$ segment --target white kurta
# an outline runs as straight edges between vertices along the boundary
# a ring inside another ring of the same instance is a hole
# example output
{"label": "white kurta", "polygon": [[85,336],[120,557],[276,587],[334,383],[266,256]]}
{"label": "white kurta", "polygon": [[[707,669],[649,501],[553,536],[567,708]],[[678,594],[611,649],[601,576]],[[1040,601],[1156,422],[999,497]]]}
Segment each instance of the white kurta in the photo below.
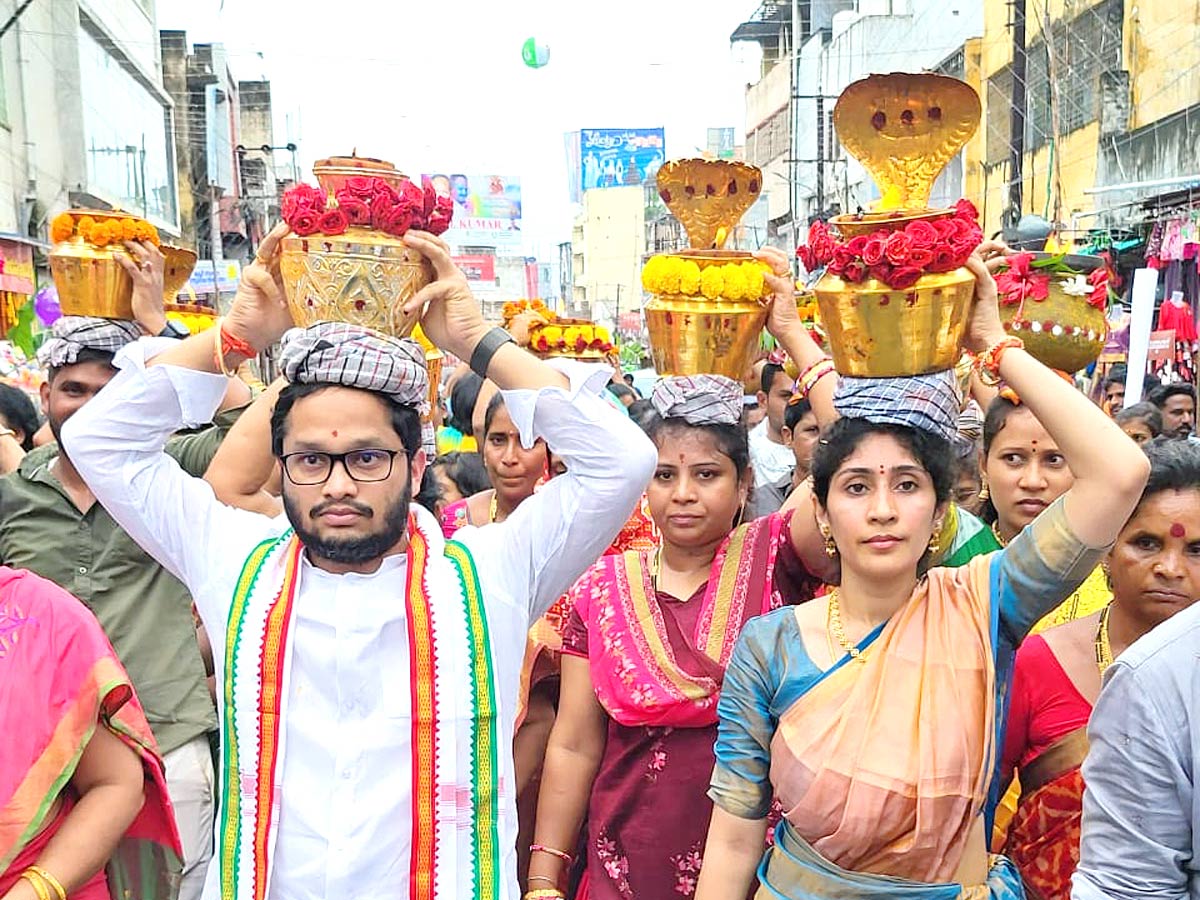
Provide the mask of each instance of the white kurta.
{"label": "white kurta", "polygon": [[[269,893],[271,900],[407,898],[410,851],[412,767],[408,638],[404,601],[406,557],[388,557],[374,574],[332,575],[303,562],[294,610],[293,654],[283,738],[287,745]],[[539,435],[563,457],[568,469],[499,525],[461,530],[456,537],[469,548],[479,572],[494,659],[501,747],[510,749],[527,629],[609,545],[637,502],[656,465],[657,453],[640,429],[593,394],[607,379],[607,368],[567,365],[572,388],[505,392],[508,412],[527,444]],[[257,544],[288,529],[286,517],[271,518],[222,505],[206,482],[189,476],[161,451],[168,437],[182,426],[209,421],[226,388],[226,378],[170,366],[144,367],[157,342],[144,339],[118,354],[119,375],[63,427],[63,441],[75,465],[102,504],[126,531],[191,590],[213,645],[219,695],[218,708],[223,710],[225,634],[236,579],[243,561]],[[516,820],[511,752],[501,753],[500,830],[507,897],[519,897],[515,866]],[[220,898],[218,864],[214,856],[205,893],[206,900]],[[414,507],[429,534],[440,533],[428,512]]]}

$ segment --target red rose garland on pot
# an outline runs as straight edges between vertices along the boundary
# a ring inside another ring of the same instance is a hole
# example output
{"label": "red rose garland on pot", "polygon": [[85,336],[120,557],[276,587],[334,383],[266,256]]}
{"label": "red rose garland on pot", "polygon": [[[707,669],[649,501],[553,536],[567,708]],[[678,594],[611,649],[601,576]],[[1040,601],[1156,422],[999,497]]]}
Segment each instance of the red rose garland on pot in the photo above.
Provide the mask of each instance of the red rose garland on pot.
{"label": "red rose garland on pot", "polygon": [[398,190],[381,178],[356,176],[348,179],[343,187],[335,193],[332,206],[326,191],[299,183],[284,194],[281,212],[285,221],[296,235],[303,237],[319,234],[330,236],[342,234],[351,226],[371,228],[399,238],[411,229],[423,230],[439,236],[450,227],[453,214],[453,202],[449,196],[436,193],[431,186],[423,189],[408,179],[402,181]]}
{"label": "red rose garland on pot", "polygon": [[921,220],[910,222],[902,229],[881,228],[868,235],[860,235],[843,242],[836,241],[824,222],[815,222],[810,228],[807,244],[797,248],[797,254],[809,272],[822,267],[853,285],[872,278],[894,289],[903,290],[913,287],[922,275],[950,272],[962,266],[983,238],[975,206],[966,200],[960,200],[953,216],[931,221]]}

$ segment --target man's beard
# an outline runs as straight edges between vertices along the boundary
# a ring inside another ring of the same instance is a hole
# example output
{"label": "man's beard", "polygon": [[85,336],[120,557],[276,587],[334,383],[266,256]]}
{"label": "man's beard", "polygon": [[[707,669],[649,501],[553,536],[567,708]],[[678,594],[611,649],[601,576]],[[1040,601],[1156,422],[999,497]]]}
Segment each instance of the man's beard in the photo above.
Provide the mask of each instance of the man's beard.
{"label": "man's beard", "polygon": [[[398,543],[405,534],[411,500],[411,484],[405,486],[398,503],[386,509],[381,528],[371,534],[341,539],[323,538],[307,526],[314,513],[333,503],[320,504],[306,513],[302,513],[285,491],[283,495],[283,502],[287,516],[306,550],[314,556],[334,563],[355,565],[369,562],[381,558]],[[336,505],[348,505],[365,512],[371,508],[352,502],[342,501]]]}

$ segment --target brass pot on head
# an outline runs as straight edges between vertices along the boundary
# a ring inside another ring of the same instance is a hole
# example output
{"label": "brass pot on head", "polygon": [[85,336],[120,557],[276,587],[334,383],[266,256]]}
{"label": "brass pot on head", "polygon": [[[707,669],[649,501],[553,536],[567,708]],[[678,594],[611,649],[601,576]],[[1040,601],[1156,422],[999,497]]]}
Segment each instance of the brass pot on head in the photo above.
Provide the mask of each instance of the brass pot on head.
{"label": "brass pot on head", "polygon": [[[877,210],[834,217],[829,224],[845,241],[879,231],[897,231],[916,221],[934,222],[955,215],[956,210],[927,208],[932,186],[940,172],[978,128],[981,110],[978,94],[964,82],[940,75],[898,73],[870,76],[850,85],[840,96],[834,110],[834,125],[841,144],[871,173],[883,197]],[[813,287],[837,372],[853,377],[890,377],[952,370],[960,357],[974,295],[974,278],[965,267],[945,273],[923,274],[912,287],[897,290],[871,277],[854,285],[827,271]]]}
{"label": "brass pot on head", "polygon": [[[134,318],[132,304],[133,280],[118,261],[120,257],[131,258],[128,252],[120,242],[97,247],[77,235],[54,245],[48,257],[63,315],[86,316],[130,320]],[[72,209],[66,213],[78,219],[86,216],[97,222],[131,220],[139,218],[124,212],[81,209]]]}
{"label": "brass pot on head", "polygon": [[[733,299],[660,292],[643,308],[652,358],[656,373],[664,376],[707,373],[723,375],[740,381],[749,367],[768,316],[767,308],[757,297]],[[762,193],[762,171],[744,163],[719,160],[690,159],[670,161],[661,167],[656,180],[660,196],[684,227],[692,248],[667,256],[671,259],[694,262],[700,269],[755,261],[752,253],[723,250],[724,244],[742,217]]]}

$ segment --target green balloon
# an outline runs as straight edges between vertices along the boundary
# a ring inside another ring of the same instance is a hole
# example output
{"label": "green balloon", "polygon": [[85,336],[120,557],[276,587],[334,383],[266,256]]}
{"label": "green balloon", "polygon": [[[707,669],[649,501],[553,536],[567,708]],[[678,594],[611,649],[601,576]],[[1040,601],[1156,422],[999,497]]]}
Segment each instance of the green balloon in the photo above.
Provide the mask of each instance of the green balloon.
{"label": "green balloon", "polygon": [[522,46],[522,57],[524,64],[531,68],[540,68],[548,64],[550,53],[550,46],[538,42],[536,38],[530,36]]}

